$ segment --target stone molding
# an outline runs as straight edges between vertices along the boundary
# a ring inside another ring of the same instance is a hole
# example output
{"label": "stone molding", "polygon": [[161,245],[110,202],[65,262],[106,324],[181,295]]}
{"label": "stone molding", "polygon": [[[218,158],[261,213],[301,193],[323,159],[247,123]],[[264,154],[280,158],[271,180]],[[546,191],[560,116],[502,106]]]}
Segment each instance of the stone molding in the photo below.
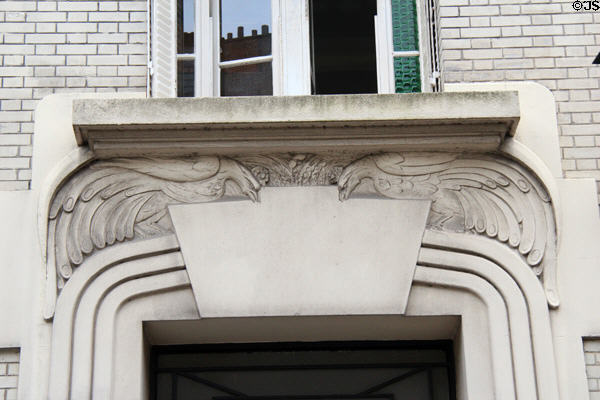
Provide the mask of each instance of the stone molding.
{"label": "stone molding", "polygon": [[545,188],[535,175],[514,161],[496,153],[432,153],[416,152],[364,154],[342,153],[291,153],[259,155],[178,157],[174,158],[117,158],[93,161],[89,156],[83,156],[84,165],[71,175],[66,176],[53,195],[46,196],[49,208],[40,207],[44,222],[42,233],[46,248],[48,270],[45,318],[52,317],[57,294],[87,257],[120,242],[130,242],[173,234],[174,230],[167,208],[169,204],[200,203],[224,198],[258,200],[261,186],[290,186],[337,185],[341,202],[352,196],[377,196],[395,199],[424,199],[433,201],[427,225],[429,229],[489,238],[503,244],[527,264],[543,283],[549,305],[555,308],[559,303],[556,282],[556,223],[551,200]]}
{"label": "stone molding", "polygon": [[[544,294],[534,275],[521,259],[500,244],[488,238],[429,230],[425,234],[415,276],[407,315],[439,315],[440,308],[431,302],[453,303],[453,293],[469,293],[483,303],[488,328],[486,334],[469,328],[469,318],[479,318],[462,311],[464,327],[459,335],[477,335],[480,340],[489,341],[490,357],[463,353],[458,373],[472,376],[482,372],[473,370],[483,368],[491,372],[492,385],[478,385],[471,379],[458,380],[469,384],[461,389],[463,399],[468,394],[479,394],[483,398],[559,400],[549,315]],[[113,369],[120,368],[118,342],[122,340],[142,341],[141,326],[144,316],[155,309],[158,298],[163,303],[173,293],[173,305],[164,308],[180,310],[174,318],[195,319],[199,318],[191,293],[182,304],[181,291],[192,292],[175,236],[170,236],[117,245],[107,249],[102,257],[92,256],[83,262],[82,269],[87,272],[75,274],[59,297],[53,329],[51,355],[49,399],[91,398],[113,398],[116,393],[134,398],[144,397],[139,391],[145,384],[131,385],[131,380],[143,382],[143,364],[134,361],[141,357],[142,345],[128,346],[135,354],[129,365],[135,365],[136,371],[127,371],[128,383],[125,387]],[[124,305],[143,301],[142,313],[136,309],[133,321],[130,313],[126,326],[119,323]],[[465,337],[465,343],[471,343],[476,337]],[[430,295],[443,290],[443,295]]]}
{"label": "stone molding", "polygon": [[428,151],[434,148],[438,151],[495,151],[506,137],[514,135],[520,117],[519,100],[516,92],[499,91],[482,93],[434,93],[314,96],[260,96],[233,98],[116,99],[78,100],[73,101],[73,126],[78,146],[87,145],[100,158],[144,156],[148,155],[175,156],[196,154],[211,155],[224,155],[287,152],[348,151]]}
{"label": "stone molding", "polygon": [[[426,230],[423,239],[423,246],[417,264],[421,265],[466,272],[476,275],[491,283],[501,295],[508,311],[510,329],[513,337],[513,366],[519,360],[525,364],[516,366],[525,378],[529,360],[528,351],[532,351],[538,396],[539,399],[559,399],[558,393],[553,342],[549,311],[547,304],[547,297],[531,269],[527,268],[522,258],[513,252],[506,251],[506,247],[495,241],[475,236],[467,236],[454,233]],[[523,350],[514,349],[516,342],[530,341],[530,345],[524,345]],[[527,314],[527,319],[520,319],[523,314]],[[521,330],[526,327],[526,333]]]}

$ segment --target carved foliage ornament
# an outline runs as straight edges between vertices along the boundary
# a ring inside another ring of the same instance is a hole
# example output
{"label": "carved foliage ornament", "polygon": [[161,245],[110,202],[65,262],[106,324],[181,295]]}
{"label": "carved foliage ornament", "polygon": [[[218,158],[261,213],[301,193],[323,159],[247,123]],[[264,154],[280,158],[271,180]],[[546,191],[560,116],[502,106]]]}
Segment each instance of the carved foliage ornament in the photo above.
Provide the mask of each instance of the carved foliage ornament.
{"label": "carved foliage ornament", "polygon": [[428,153],[380,153],[363,156],[341,153],[324,155],[308,154],[277,154],[236,157],[146,158],[119,158],[95,162],[75,174],[60,189],[53,199],[48,218],[48,269],[55,269],[57,276],[57,289],[61,289],[87,255],[118,242],[146,238],[173,232],[166,205],[181,203],[197,203],[217,200],[225,196],[242,197],[256,201],[261,186],[338,185],[340,201],[352,196],[377,195],[395,199],[431,199],[432,205],[427,228],[487,236],[508,245],[521,255],[543,281],[551,305],[558,305],[555,289],[555,227],[549,196],[536,179],[521,166],[501,156],[478,154]]}

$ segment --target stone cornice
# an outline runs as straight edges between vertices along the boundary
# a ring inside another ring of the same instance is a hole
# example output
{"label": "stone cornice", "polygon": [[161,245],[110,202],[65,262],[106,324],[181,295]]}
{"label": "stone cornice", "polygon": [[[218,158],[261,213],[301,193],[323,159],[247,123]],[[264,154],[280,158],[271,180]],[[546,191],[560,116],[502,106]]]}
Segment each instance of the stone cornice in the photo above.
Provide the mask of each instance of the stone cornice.
{"label": "stone cornice", "polygon": [[506,136],[514,133],[520,114],[517,92],[466,92],[462,93],[421,93],[417,94],[266,97],[147,99],[125,99],[75,100],[73,104],[73,127],[79,145],[88,145],[98,159],[119,156],[212,154],[210,155],[279,152],[359,151],[363,152],[392,151],[492,151],[497,149]]}

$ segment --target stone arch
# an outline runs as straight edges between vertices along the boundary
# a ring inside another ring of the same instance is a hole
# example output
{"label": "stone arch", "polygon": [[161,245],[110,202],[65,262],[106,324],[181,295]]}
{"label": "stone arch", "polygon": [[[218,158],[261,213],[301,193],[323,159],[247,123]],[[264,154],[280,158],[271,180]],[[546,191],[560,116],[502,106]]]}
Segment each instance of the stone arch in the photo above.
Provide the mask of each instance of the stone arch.
{"label": "stone arch", "polygon": [[[435,308],[461,293],[476,297],[483,305],[488,328],[482,337],[489,338],[489,365],[483,367],[489,370],[493,389],[489,393],[500,399],[533,398],[547,400],[558,399],[554,361],[545,296],[532,272],[515,261],[520,259],[490,239],[427,230],[424,236],[406,316],[444,314]],[[144,319],[154,308],[157,299],[164,301],[172,296],[173,305],[183,302],[183,310],[175,318],[197,319],[198,315],[176,237],[170,236],[118,245],[86,260],[80,273],[66,286],[57,303],[51,353],[49,399],[84,398],[110,398],[125,388],[121,385],[115,393],[115,367],[122,361],[116,348],[120,337],[128,337],[128,329],[116,322],[126,304],[139,302],[146,304],[127,318],[126,326],[136,323],[139,330]],[[459,373],[468,376],[458,392],[482,395],[486,391],[474,384],[472,378],[482,366],[475,367],[473,363],[473,347],[467,346],[462,358],[464,366]],[[143,382],[143,366],[137,365],[136,382]],[[466,341],[474,341],[479,333],[462,332]],[[136,332],[131,342],[142,340],[141,332]],[[142,388],[135,384],[134,391],[141,396]],[[162,318],[171,319],[163,313]],[[143,350],[140,342],[138,352]],[[463,315],[467,319],[475,317]]]}

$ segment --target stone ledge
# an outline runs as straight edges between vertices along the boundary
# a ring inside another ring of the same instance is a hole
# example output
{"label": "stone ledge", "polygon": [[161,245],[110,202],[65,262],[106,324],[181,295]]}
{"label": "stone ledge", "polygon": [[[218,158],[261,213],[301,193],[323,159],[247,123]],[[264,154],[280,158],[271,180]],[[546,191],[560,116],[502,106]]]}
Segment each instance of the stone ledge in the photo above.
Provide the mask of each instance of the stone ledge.
{"label": "stone ledge", "polygon": [[311,152],[336,150],[351,151],[492,151],[497,149],[506,136],[514,133],[520,114],[517,92],[457,92],[451,93],[421,93],[417,94],[268,97],[115,99],[73,100],[73,125],[78,145],[88,145],[100,157],[147,155],[222,154],[293,151]]}

